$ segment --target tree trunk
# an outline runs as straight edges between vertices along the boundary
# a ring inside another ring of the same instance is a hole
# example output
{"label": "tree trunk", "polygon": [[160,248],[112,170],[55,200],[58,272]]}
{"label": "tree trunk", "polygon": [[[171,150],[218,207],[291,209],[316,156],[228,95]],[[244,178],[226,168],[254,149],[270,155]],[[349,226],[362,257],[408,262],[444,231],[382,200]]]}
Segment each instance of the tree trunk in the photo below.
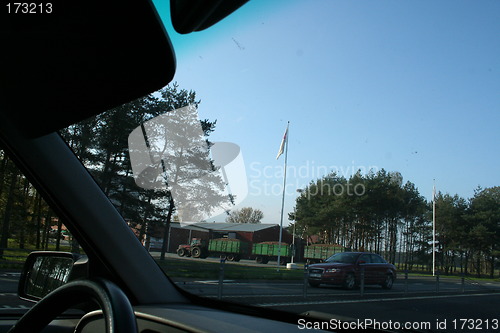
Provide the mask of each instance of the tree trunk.
{"label": "tree trunk", "polygon": [[47,212],[45,219],[44,231],[43,235],[42,246],[45,250],[48,250],[48,245],[49,239],[48,241],[49,235],[49,231],[51,227],[52,214],[50,209],[48,209]]}
{"label": "tree trunk", "polygon": [[72,236],[71,247],[71,252],[76,253],[80,253],[80,249],[78,241],[76,240],[74,236]]}
{"label": "tree trunk", "polygon": [[493,280],[494,276],[495,260],[495,256],[493,255],[491,255],[490,260],[490,278],[492,278]]}
{"label": "tree trunk", "polygon": [[160,260],[164,260],[165,258],[165,253],[167,252],[169,239],[168,241],[168,238],[169,232],[172,215],[174,208],[174,202],[172,197],[170,193],[169,192],[168,198],[169,196],[169,206],[165,226],[163,237],[162,247],[160,256]]}
{"label": "tree trunk", "polygon": [[60,243],[62,232],[62,220],[60,219],[58,219],[58,222],[56,236],[56,246],[55,251],[60,251]]}
{"label": "tree trunk", "polygon": [[41,212],[42,214],[41,206],[42,200],[41,195],[37,192],[35,201],[36,203],[35,213],[36,217],[36,249],[40,249],[41,247],[42,226],[41,221]]}
{"label": "tree trunk", "polygon": [[8,248],[8,242],[10,227],[10,220],[12,211],[14,204],[14,194],[17,182],[17,173],[13,171],[11,175],[8,197],[4,213],[2,229],[2,235],[0,239],[0,258],[3,258],[4,248]]}

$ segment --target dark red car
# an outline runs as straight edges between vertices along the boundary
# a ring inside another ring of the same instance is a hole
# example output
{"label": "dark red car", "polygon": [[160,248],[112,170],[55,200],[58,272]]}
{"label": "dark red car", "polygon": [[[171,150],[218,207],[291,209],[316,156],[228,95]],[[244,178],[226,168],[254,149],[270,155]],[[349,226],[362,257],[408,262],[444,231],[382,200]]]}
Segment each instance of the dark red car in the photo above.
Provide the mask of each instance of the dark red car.
{"label": "dark red car", "polygon": [[361,283],[361,273],[364,269],[364,284],[380,285],[385,289],[391,289],[396,276],[396,267],[385,260],[378,254],[362,252],[344,252],[332,255],[322,263],[310,265],[308,269],[308,281],[311,287],[316,287],[322,284],[330,284],[341,285],[347,289],[352,289]]}

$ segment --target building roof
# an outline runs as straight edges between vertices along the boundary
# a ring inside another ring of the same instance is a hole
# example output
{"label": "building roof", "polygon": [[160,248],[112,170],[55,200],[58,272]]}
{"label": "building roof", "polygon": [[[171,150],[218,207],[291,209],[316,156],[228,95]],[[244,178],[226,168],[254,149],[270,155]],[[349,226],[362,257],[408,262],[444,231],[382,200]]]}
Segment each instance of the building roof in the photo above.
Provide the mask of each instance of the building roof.
{"label": "building roof", "polygon": [[216,223],[200,222],[198,223],[193,223],[192,226],[210,230],[221,231],[232,231],[253,232],[271,228],[280,227],[276,224],[261,224],[239,223]]}
{"label": "building roof", "polygon": [[208,228],[202,228],[204,227],[197,226],[197,223],[193,223],[187,222],[188,223],[171,222],[170,225],[171,228],[178,228],[192,230],[205,231],[206,233],[207,229]]}

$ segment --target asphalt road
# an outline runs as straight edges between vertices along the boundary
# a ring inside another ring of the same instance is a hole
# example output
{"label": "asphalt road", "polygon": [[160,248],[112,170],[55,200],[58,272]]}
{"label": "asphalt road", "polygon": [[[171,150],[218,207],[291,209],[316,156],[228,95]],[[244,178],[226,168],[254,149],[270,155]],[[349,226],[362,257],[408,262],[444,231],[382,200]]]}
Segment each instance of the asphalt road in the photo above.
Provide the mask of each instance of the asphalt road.
{"label": "asphalt road", "polygon": [[[386,329],[401,330],[405,328],[412,328],[421,331],[468,332],[491,332],[500,331],[500,283],[479,281],[468,279],[445,278],[441,277],[437,287],[437,279],[432,277],[416,277],[412,276],[405,280],[401,274],[391,290],[385,290],[377,286],[366,286],[363,292],[359,289],[348,291],[336,286],[321,286],[317,288],[310,287],[302,281],[244,281],[224,280],[221,287],[218,280],[206,280],[192,279],[184,281],[176,281],[177,285],[193,293],[213,298],[221,298],[225,300],[299,313],[309,313],[315,318],[313,324],[319,325],[323,328],[339,328],[339,325],[355,324],[357,328],[363,328],[370,324]],[[1,271],[0,276],[0,315],[11,312],[25,311],[32,303],[19,300],[16,293],[19,273],[11,271]],[[353,321],[341,323],[331,318],[346,319],[351,317]],[[257,265],[252,262],[240,262],[239,264]]]}
{"label": "asphalt road", "polygon": [[[349,291],[337,286],[322,285],[317,288],[310,287],[303,281],[258,281],[254,282],[244,281],[224,280],[223,285],[224,297],[250,296],[254,295],[258,297],[269,295],[273,297],[285,296],[290,297],[304,297],[304,288],[305,290],[305,297],[326,296],[359,297],[363,296],[376,295],[382,297],[386,297],[390,295],[413,295],[418,293],[445,294],[450,293],[475,292],[479,293],[488,292],[500,292],[500,282],[477,282],[473,280],[465,279],[462,285],[461,279],[451,278],[439,278],[439,285],[434,277],[410,277],[406,282],[405,278],[396,280],[391,290],[385,290],[378,286],[366,286],[363,291],[359,288]],[[177,284],[183,288],[195,292],[201,292],[205,295],[210,296],[218,295],[219,280],[199,280],[193,279],[189,281],[177,280]]]}
{"label": "asphalt road", "polygon": [[[363,291],[359,289],[348,291],[336,286],[323,285],[318,288],[310,287],[302,281],[244,281],[224,280],[221,288],[218,280],[202,280],[176,281],[179,286],[193,293],[213,298],[220,298],[224,300],[299,313],[312,315],[317,328],[327,328],[331,329],[346,328],[339,325],[358,325],[347,327],[363,329],[368,326],[397,331],[409,330],[440,332],[500,332],[500,283],[467,278],[463,280],[459,278],[420,276],[410,276],[406,280],[404,274],[400,274],[391,290],[385,290],[378,286],[366,286]],[[274,264],[260,265],[242,260],[239,264],[257,266],[268,266]],[[352,321],[337,322],[335,318]],[[185,260],[197,260],[189,257]],[[219,260],[211,257],[211,261]]]}
{"label": "asphalt road", "polygon": [[31,307],[33,303],[21,300],[17,295],[17,290],[20,273],[17,271],[0,271],[0,314],[13,311],[25,311]]}
{"label": "asphalt road", "polygon": [[[367,286],[362,296],[360,289],[349,291],[333,286],[314,288],[307,287],[304,293],[304,284],[291,282],[275,282],[271,281],[256,283],[233,281],[224,281],[221,299],[231,301],[303,314],[307,313],[316,318],[313,322],[321,328],[338,329],[340,325],[358,325],[347,327],[362,329],[368,326],[399,331],[411,329],[418,331],[447,332],[491,332],[500,331],[500,283],[473,283],[469,281],[462,292],[461,280],[452,279],[440,279],[440,288],[437,292],[432,278],[413,278],[406,284],[404,280],[396,282],[392,290],[388,291],[376,286]],[[219,298],[219,281],[207,280],[203,281],[177,282],[180,286],[192,292],[214,298]],[[336,319],[347,321],[348,324],[337,322]]]}
{"label": "asphalt road", "polygon": [[284,304],[264,304],[260,305],[298,313],[311,312],[319,313],[319,317],[325,318],[324,323],[332,317],[341,317],[356,318],[355,322],[360,324],[359,328],[363,328],[363,324],[379,325],[377,328],[398,330],[411,329],[420,331],[473,332],[481,331],[486,332],[500,331],[500,294],[494,294],[431,295],[371,299],[314,301],[307,301]]}

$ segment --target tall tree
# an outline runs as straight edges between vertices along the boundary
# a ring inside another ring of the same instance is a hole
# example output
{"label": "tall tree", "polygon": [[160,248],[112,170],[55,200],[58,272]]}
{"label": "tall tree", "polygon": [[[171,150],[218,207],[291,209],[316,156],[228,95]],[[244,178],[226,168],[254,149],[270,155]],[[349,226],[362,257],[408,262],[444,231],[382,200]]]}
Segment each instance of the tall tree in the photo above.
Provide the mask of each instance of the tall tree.
{"label": "tall tree", "polygon": [[1,234],[0,241],[0,258],[2,258],[4,253],[4,248],[8,248],[8,240],[10,235],[10,231],[11,219],[14,214],[15,207],[17,203],[16,199],[18,196],[16,192],[17,186],[19,179],[19,172],[12,162],[9,163],[10,177],[9,175],[7,197],[3,211],[2,224]]}
{"label": "tall tree", "polygon": [[[385,252],[390,261],[395,262],[397,254],[403,247],[401,238],[404,233],[405,222],[417,224],[417,220],[422,222],[426,204],[412,183],[408,182],[403,186],[403,176],[397,172],[389,172],[383,170],[363,174],[359,171],[347,179],[333,173],[323,177],[314,182],[301,191],[301,195],[297,198],[295,210],[293,215],[298,232],[308,235],[318,235],[322,243],[337,243],[342,245],[346,248]],[[406,238],[409,232],[416,233],[416,226],[406,226]],[[414,246],[421,243],[414,242]]]}
{"label": "tall tree", "polygon": [[[470,201],[470,209],[467,218],[473,226],[471,230],[470,240],[475,252],[487,258],[488,275],[492,278],[494,277],[494,269],[496,265],[496,261],[500,256],[500,186],[496,186],[490,188],[482,189],[480,188],[476,189],[474,197]],[[480,263],[475,265],[479,269]]]}
{"label": "tall tree", "polygon": [[226,223],[243,223],[256,224],[261,223],[261,221],[264,216],[263,211],[249,207],[244,207],[230,212],[230,215],[226,219]]}
{"label": "tall tree", "polygon": [[[164,258],[168,239],[167,235],[172,217],[175,212],[181,220],[199,221],[223,201],[230,201],[224,193],[225,185],[210,159],[210,143],[206,137],[214,130],[216,122],[198,119],[196,108],[199,104],[195,92],[179,88],[175,82],[158,92],[117,107],[84,122],[72,126],[61,133],[90,170],[104,191],[124,217],[131,225],[139,230],[139,235],[148,237],[147,232],[155,225],[163,225],[165,234],[161,257]],[[137,174],[132,167],[132,154],[135,150],[130,148],[127,134],[136,132],[145,144],[143,153],[150,157],[150,164],[155,164],[155,175],[146,172],[142,179],[155,180],[154,186],[136,186],[142,184],[137,179]],[[180,109],[188,110],[192,113],[180,113]],[[194,136],[192,128],[199,129]]]}
{"label": "tall tree", "polygon": [[468,244],[470,243],[466,236],[470,232],[470,227],[464,219],[467,208],[467,204],[465,200],[457,195],[452,196],[447,194],[438,193],[436,197],[436,239],[438,242],[437,247],[439,264],[446,274],[450,273],[452,268],[454,268],[458,257],[463,254]]}

